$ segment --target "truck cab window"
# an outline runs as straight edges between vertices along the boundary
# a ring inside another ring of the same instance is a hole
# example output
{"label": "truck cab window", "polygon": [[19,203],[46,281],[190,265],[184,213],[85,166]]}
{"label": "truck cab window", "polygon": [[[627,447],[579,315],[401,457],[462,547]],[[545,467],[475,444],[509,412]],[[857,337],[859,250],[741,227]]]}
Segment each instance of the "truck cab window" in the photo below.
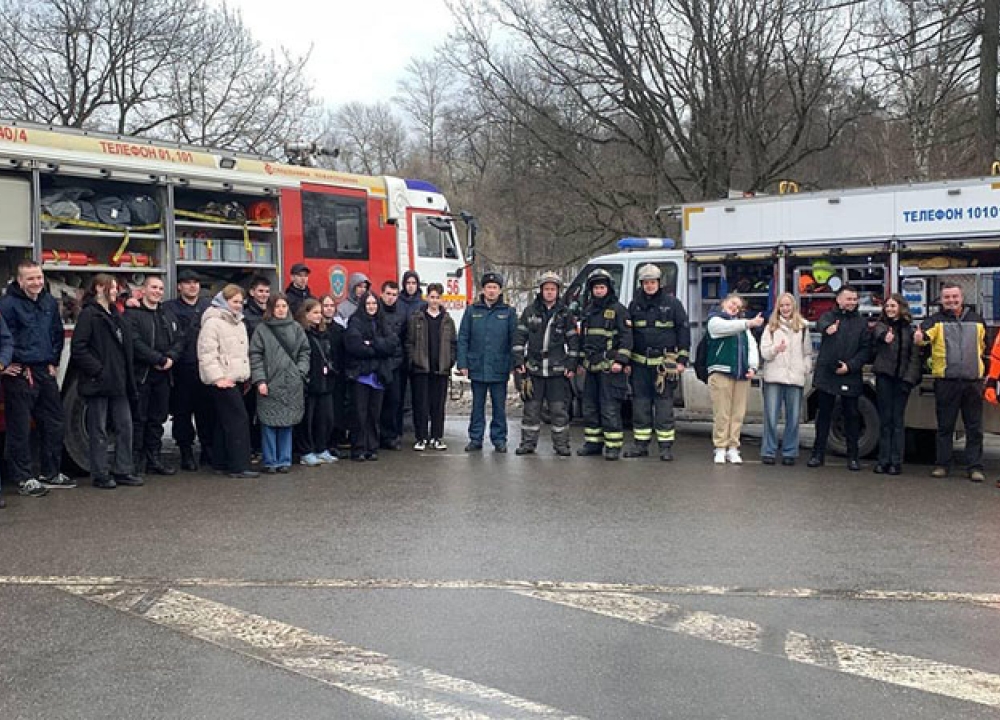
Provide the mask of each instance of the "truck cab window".
{"label": "truck cab window", "polygon": [[459,255],[453,229],[453,225],[448,219],[429,216],[417,216],[414,222],[418,257],[456,259]]}
{"label": "truck cab window", "polygon": [[305,257],[322,258],[368,259],[367,212],[364,199],[322,193],[302,191],[304,245]]}

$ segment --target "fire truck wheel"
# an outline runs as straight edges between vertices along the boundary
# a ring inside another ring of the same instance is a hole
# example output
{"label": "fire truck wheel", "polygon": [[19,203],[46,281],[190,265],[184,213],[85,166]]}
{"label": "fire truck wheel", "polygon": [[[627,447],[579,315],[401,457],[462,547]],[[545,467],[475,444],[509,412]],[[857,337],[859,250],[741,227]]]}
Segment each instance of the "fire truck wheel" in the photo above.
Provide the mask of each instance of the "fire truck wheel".
{"label": "fire truck wheel", "polygon": [[83,397],[78,394],[78,385],[75,376],[68,376],[64,382],[63,395],[63,402],[65,414],[64,465],[71,474],[86,474],[89,469],[89,437],[86,430],[86,405]]}
{"label": "fire truck wheel", "polygon": [[[877,448],[879,436],[879,416],[874,402],[868,396],[861,396],[859,400],[859,411],[861,427],[859,434],[859,453],[861,457],[866,457],[872,454]],[[835,407],[828,444],[830,452],[837,455],[846,455],[846,441],[843,418],[840,403]]]}

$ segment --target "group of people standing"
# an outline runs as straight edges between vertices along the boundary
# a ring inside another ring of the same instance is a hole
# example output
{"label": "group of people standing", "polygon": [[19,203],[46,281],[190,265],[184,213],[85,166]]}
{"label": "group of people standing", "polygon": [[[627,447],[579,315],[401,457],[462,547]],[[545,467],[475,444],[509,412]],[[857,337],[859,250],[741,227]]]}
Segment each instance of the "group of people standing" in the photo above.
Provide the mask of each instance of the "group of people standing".
{"label": "group of people standing", "polygon": [[[847,284],[836,292],[836,308],[820,316],[815,328],[821,340],[815,352],[808,325],[799,313],[793,295],[781,294],[760,338],[759,351],[753,330],[764,324],[764,317],[742,318],[743,302],[736,294],[724,299],[721,312],[708,322],[709,383],[713,397],[715,463],[742,462],[737,448],[750,380],[760,371],[764,404],[764,432],[760,459],[766,464],[794,465],[799,454],[799,421],[804,386],[811,377],[817,396],[816,438],[807,464],[811,469],[824,465],[835,405],[840,403],[850,471],[860,471],[859,442],[859,399],[864,391],[863,367],[870,364],[875,377],[875,394],[880,426],[878,459],[873,468],[874,473],[901,474],[905,445],[905,412],[911,391],[921,383],[925,362],[929,356],[937,420],[934,477],[947,477],[954,463],[953,440],[959,414],[966,430],[965,471],[971,481],[983,482],[983,401],[997,403],[996,383],[1000,377],[1000,337],[994,345],[988,376],[984,360],[986,329],[982,319],[964,304],[961,287],[947,282],[941,289],[941,309],[915,327],[906,298],[894,293],[884,301],[881,314],[872,326],[858,311],[859,293]],[[779,440],[779,428],[783,408],[785,424]]]}
{"label": "group of people standing", "polygon": [[[288,473],[296,453],[307,467],[339,460],[376,461],[380,450],[401,448],[405,391],[412,393],[416,451],[444,450],[445,401],[452,367],[471,381],[473,399],[466,452],[482,451],[486,434],[486,400],[493,405],[488,437],[495,451],[507,452],[506,391],[512,370],[525,403],[518,456],[537,451],[544,405],[549,412],[554,453],[570,456],[569,411],[572,378],[583,372],[584,442],[576,454],[614,460],[648,456],[655,436],[660,460],[673,460],[675,390],[690,360],[690,323],[682,304],[662,286],[661,270],[652,263],[639,268],[637,294],[626,309],[618,300],[611,274],[599,268],[588,276],[579,317],[563,303],[561,277],[551,272],[541,275],[536,296],[520,315],[503,299],[503,277],[490,271],[481,278],[482,295],[467,308],[458,329],[442,303],[443,287],[431,282],[423,294],[416,272],[405,272],[402,285],[386,280],[377,296],[363,273],[351,275],[345,300],[310,293],[308,266],[298,263],[285,293],[272,293],[268,278],[254,278],[248,289],[228,284],[210,300],[202,297],[198,276],[185,269],[178,274],[178,298],[165,302],[163,280],[150,275],[122,312],[117,278],[102,273],[92,276],[71,341],[71,360],[85,404],[93,484],[99,488],[144,484],[142,474],[174,475],[177,471],[162,459],[164,424],[171,414],[182,470],[194,471],[202,464],[234,477],[257,477],[251,458],[258,447],[264,473]],[[953,435],[959,414],[966,430],[965,470],[972,481],[982,482],[982,401],[998,403],[1000,337],[994,346],[988,375],[984,361],[986,330],[981,318],[964,305],[960,286],[945,284],[939,311],[915,327],[905,298],[891,295],[873,326],[858,313],[858,293],[848,285],[838,289],[835,307],[817,321],[818,353],[792,294],[781,294],[770,317],[745,318],[741,296],[728,295],[708,320],[705,364],[713,411],[714,463],[741,463],[740,438],[751,380],[761,375],[764,405],[763,464],[794,465],[799,454],[799,420],[804,388],[811,378],[817,393],[816,439],[807,466],[823,466],[836,403],[842,410],[849,470],[860,471],[858,401],[864,390],[862,367],[873,364],[881,435],[875,473],[901,473],[906,405],[929,353],[938,422],[934,476],[948,476],[953,462]],[[8,469],[21,494],[36,496],[76,483],[60,471],[65,419],[56,374],[65,339],[56,301],[47,292],[41,265],[25,260],[0,303],[0,376],[6,400]],[[633,444],[625,450],[622,406],[632,388]],[[33,422],[39,432],[39,473],[34,473],[30,437]],[[109,432],[115,436],[113,459],[107,453]]]}

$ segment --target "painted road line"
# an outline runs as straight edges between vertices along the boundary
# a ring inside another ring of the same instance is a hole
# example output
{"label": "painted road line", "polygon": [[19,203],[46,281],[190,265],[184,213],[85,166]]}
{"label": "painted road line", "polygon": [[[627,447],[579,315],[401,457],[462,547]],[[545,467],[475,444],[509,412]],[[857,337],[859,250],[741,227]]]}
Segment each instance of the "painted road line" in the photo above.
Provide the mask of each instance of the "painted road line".
{"label": "painted road line", "polygon": [[502,718],[530,720],[537,719],[584,720],[554,708],[509,694],[486,686],[392,659],[382,654],[349,645],[335,639],[175,590],[160,588],[90,586],[76,584],[59,587],[64,591],[195,638],[382,704],[410,713],[419,718],[444,719],[492,720]]}
{"label": "painted road line", "polygon": [[898,654],[759,625],[750,621],[702,611],[690,611],[678,605],[629,594],[601,593],[576,593],[537,591],[514,591],[521,595],[625,621],[654,627],[665,631],[843,673],[989,706],[1000,707],[1000,675],[907,655]]}
{"label": "painted road line", "polygon": [[537,580],[460,580],[323,578],[307,579],[169,578],[106,576],[0,576],[0,585],[46,586],[162,586],[180,588],[212,587],[351,590],[482,590],[634,593],[688,596],[753,597],[761,598],[914,602],[976,604],[1000,610],[1000,593],[931,591],[783,588],[759,588],[735,586],[692,585],[688,586],[635,583],[613,583]]}

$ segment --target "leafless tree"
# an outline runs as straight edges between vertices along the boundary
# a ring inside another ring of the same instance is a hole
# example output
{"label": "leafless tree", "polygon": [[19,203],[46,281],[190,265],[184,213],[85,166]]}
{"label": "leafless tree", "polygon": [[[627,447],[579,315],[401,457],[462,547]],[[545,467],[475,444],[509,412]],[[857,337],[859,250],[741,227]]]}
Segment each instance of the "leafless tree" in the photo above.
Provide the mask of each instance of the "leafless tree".
{"label": "leafless tree", "polygon": [[370,104],[352,102],[327,113],[324,123],[325,127],[323,134],[324,145],[339,147],[340,154],[337,164],[347,171],[370,175],[395,174],[406,164],[406,133],[401,119],[394,114],[390,105],[384,102]]}
{"label": "leafless tree", "polygon": [[0,115],[51,124],[141,134],[271,154],[279,150],[284,139],[310,120],[314,103],[304,70],[309,54],[299,57],[286,52],[267,54],[255,40],[236,12],[198,0],[0,0]]}

